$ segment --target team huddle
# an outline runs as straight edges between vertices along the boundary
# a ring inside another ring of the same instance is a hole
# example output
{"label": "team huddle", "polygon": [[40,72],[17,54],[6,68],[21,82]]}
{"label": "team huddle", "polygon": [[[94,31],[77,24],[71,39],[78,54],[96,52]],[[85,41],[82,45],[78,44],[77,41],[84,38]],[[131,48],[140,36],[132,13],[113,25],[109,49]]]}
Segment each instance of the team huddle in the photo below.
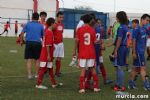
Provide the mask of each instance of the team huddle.
{"label": "team huddle", "polygon": [[[45,12],[41,12],[40,15],[37,13],[33,13],[31,22],[29,22],[24,26],[19,38],[22,45],[24,42],[24,33],[26,33],[25,38],[25,58],[27,62],[27,66],[28,78],[31,79],[33,78],[31,67],[32,69],[32,62],[35,61],[36,72],[37,73],[33,76],[37,78],[36,87],[42,89],[47,89],[47,87],[42,84],[43,79],[44,75],[48,72],[51,83],[53,88],[58,87],[56,86],[64,84],[56,81],[55,76],[61,77],[61,60],[64,56],[64,52],[63,35],[64,26],[62,22],[64,15],[61,11],[56,14],[56,19],[52,18],[48,18],[46,21],[47,13]],[[132,33],[129,27],[129,23],[126,12],[120,10],[116,15],[117,24],[114,25],[115,30],[114,35],[114,39],[112,44],[114,47],[113,51],[110,54],[110,60],[114,65],[116,69],[116,84],[113,89],[116,91],[125,91],[126,89],[124,82],[124,69],[128,64],[129,49],[132,48],[133,63],[133,67],[131,71],[131,78],[128,83],[128,89],[136,89],[135,79],[138,74],[140,74],[142,79],[145,90],[150,90],[150,84],[147,78],[146,69],[147,71],[146,64],[145,55],[147,38],[150,34],[150,29],[148,25],[150,21],[150,15],[146,14],[142,15],[140,22],[135,18],[132,22]],[[86,93],[85,89],[90,89],[92,88],[95,93],[100,91],[99,85],[98,74],[102,73],[103,84],[109,84],[113,81],[107,78],[107,72],[103,63],[103,50],[105,49],[104,44],[104,31],[101,24],[101,19],[97,19],[93,13],[89,13],[81,16],[79,24],[77,25],[73,56],[73,59],[70,66],[74,65],[78,58],[78,66],[81,70],[79,81],[79,93]],[[54,60],[55,60],[56,69],[54,73],[53,64]],[[92,79],[93,83],[90,83]],[[41,18],[39,22],[39,17]]]}

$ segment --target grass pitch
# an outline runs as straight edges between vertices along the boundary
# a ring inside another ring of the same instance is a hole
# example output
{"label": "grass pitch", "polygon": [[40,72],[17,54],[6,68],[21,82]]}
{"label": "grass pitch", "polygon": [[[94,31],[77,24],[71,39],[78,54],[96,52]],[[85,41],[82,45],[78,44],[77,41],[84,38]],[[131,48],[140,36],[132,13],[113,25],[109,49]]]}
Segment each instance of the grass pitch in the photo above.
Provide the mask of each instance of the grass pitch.
{"label": "grass pitch", "polygon": [[[102,79],[101,75],[99,75],[99,79],[100,83],[99,83],[101,90],[99,93],[93,93],[93,91],[89,90],[84,94],[83,95],[78,93],[79,76],[80,70],[76,68],[68,67],[68,65],[71,59],[73,50],[74,40],[72,39],[64,39],[65,49],[65,57],[62,61],[62,70],[63,76],[59,78],[56,78],[58,81],[63,83],[64,85],[55,89],[51,88],[50,82],[47,76],[46,78],[45,76],[43,84],[47,86],[48,86],[49,90],[44,90],[36,89],[35,87],[36,79],[30,80],[27,79],[26,72],[26,67],[24,57],[24,46],[22,47],[16,44],[15,42],[16,38],[4,37],[0,37],[0,74],[1,72],[0,79],[0,100],[116,100],[115,92],[113,91],[111,87],[115,84],[115,69],[110,62],[108,58],[108,56],[112,51],[112,47],[110,48],[106,48],[106,50],[104,53],[104,64],[107,70],[108,75],[107,75],[110,79],[114,80],[113,84],[109,85],[103,85]],[[139,76],[137,82],[138,90],[127,90],[130,94],[135,95],[148,94],[150,99],[150,92],[144,90],[143,88],[143,84],[140,78]],[[127,86],[128,81],[130,76],[128,72],[125,72],[125,85]],[[147,62],[147,71],[150,76],[150,62]],[[132,60],[130,56],[130,68],[132,65]],[[111,42],[106,40],[106,43]],[[33,69],[34,71],[34,66]]]}

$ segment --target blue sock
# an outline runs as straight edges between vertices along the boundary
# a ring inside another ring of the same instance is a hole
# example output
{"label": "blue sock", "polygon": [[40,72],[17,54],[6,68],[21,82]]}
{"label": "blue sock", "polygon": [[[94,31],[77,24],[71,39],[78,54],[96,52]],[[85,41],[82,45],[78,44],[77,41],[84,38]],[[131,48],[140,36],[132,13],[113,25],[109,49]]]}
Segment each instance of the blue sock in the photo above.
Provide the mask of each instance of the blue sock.
{"label": "blue sock", "polygon": [[144,81],[144,87],[146,88],[150,87],[150,84],[148,80],[146,78]]}
{"label": "blue sock", "polygon": [[124,86],[124,70],[119,67],[117,67],[117,74],[116,72],[117,76],[117,85],[120,87]]}

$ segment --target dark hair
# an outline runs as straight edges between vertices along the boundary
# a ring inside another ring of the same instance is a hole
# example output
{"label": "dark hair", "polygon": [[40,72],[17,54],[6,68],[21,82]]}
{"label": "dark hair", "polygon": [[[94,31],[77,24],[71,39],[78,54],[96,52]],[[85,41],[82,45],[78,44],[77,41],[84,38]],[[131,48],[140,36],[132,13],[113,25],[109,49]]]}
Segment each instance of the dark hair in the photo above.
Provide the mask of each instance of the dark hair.
{"label": "dark hair", "polygon": [[45,15],[47,18],[47,13],[43,11],[41,13],[40,11],[40,16]]}
{"label": "dark hair", "polygon": [[92,21],[93,17],[91,15],[87,14],[83,16],[83,19],[84,23],[88,24],[89,23]]}
{"label": "dark hair", "polygon": [[35,11],[32,15],[32,19],[35,20],[39,20],[39,14],[36,12]]}
{"label": "dark hair", "polygon": [[141,16],[141,20],[143,20],[147,18],[148,16],[150,19],[150,15],[148,14],[144,14]]}
{"label": "dark hair", "polygon": [[134,19],[133,21],[132,19],[132,23],[134,23],[139,24],[139,20],[138,19]]}
{"label": "dark hair", "polygon": [[49,27],[50,26],[55,23],[55,19],[51,17],[47,19],[46,23]]}
{"label": "dark hair", "polygon": [[96,20],[96,17],[94,13],[89,13],[89,15],[93,17],[94,20]]}
{"label": "dark hair", "polygon": [[128,19],[126,13],[127,12],[121,11],[119,12],[117,12],[116,16],[119,21],[120,24],[126,24],[127,26],[128,22]]}
{"label": "dark hair", "polygon": [[17,20],[14,22],[19,22]]}
{"label": "dark hair", "polygon": [[96,20],[97,23],[97,21],[101,21],[100,17],[99,19],[98,17]]}
{"label": "dark hair", "polygon": [[59,11],[56,15],[57,18],[59,15],[64,15],[63,12]]}

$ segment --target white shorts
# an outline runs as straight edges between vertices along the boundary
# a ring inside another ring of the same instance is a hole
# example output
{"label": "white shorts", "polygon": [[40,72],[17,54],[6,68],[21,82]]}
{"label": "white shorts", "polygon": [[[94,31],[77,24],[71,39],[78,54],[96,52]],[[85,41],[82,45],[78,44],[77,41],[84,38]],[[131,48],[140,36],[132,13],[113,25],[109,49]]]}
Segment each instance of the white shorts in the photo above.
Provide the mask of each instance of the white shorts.
{"label": "white shorts", "polygon": [[40,67],[44,67],[51,68],[53,67],[53,63],[51,62],[40,62]]}
{"label": "white shorts", "polygon": [[62,57],[63,59],[64,55],[64,44],[62,43],[58,43],[60,44],[54,44],[55,49],[54,50],[54,55],[52,56],[57,57]]}
{"label": "white shorts", "polygon": [[79,59],[78,62],[79,66],[83,68],[84,67],[93,67],[95,64],[95,59]]}
{"label": "white shorts", "polygon": [[150,47],[150,38],[148,38],[147,41],[147,47]]}

